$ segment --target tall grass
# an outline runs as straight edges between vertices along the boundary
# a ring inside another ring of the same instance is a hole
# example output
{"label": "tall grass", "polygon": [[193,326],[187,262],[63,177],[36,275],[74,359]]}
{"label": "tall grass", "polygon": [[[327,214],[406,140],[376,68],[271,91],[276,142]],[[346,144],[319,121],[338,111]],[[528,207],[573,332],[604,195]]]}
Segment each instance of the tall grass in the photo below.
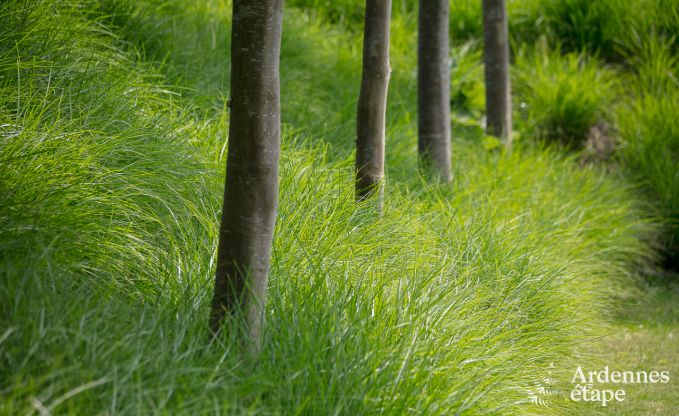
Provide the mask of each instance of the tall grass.
{"label": "tall grass", "polygon": [[481,111],[485,111],[485,92],[484,77],[482,59],[482,51],[476,48],[476,42],[472,41],[451,49],[451,110],[458,112],[463,112],[478,115]]}
{"label": "tall grass", "polygon": [[[362,30],[365,10],[365,0],[290,0],[287,4],[288,6],[297,7],[309,12],[313,18],[319,18],[331,24],[337,24],[351,30]],[[394,0],[392,3],[392,13],[395,15],[401,15],[417,13],[417,1],[413,0]]]}
{"label": "tall grass", "polygon": [[516,44],[531,43],[542,37],[553,47],[559,44],[564,52],[583,53],[594,55],[607,62],[620,63],[625,61],[626,52],[637,36],[645,37],[653,33],[665,39],[672,39],[676,51],[676,35],[679,22],[679,3],[675,0],[556,0],[518,0],[508,2],[510,33]]}
{"label": "tall grass", "polygon": [[515,37],[519,37],[524,42],[528,41],[527,37],[537,32],[545,36],[552,45],[559,44],[565,52],[573,52],[577,53],[586,52],[599,55],[605,58],[614,60],[618,58],[617,49],[630,25],[634,16],[635,7],[639,2],[620,0],[561,0],[557,1],[541,0],[533,0],[528,2],[518,1],[514,2],[510,19],[514,18],[519,24],[515,29]]}
{"label": "tall grass", "polygon": [[664,245],[665,256],[669,266],[676,268],[679,264],[679,170],[676,165],[679,158],[679,124],[676,120],[676,115],[679,110],[679,62],[673,53],[671,43],[664,43],[652,38],[641,44],[635,57],[630,60],[633,74],[629,81],[632,86],[633,97],[618,109],[617,116],[621,138],[620,156],[631,173],[647,185],[652,199],[657,201],[659,210],[658,214],[667,220],[667,224]]}
{"label": "tall grass", "polygon": [[590,129],[598,122],[610,119],[610,107],[616,95],[615,75],[608,70],[598,66],[596,60],[582,55],[570,54],[562,55],[558,49],[550,52],[539,49],[535,51],[522,51],[516,59],[515,94],[517,98],[519,110],[523,116],[517,120],[523,120],[536,137],[549,141],[557,141],[574,147],[585,141]]}
{"label": "tall grass", "polygon": [[229,339],[209,341],[207,323],[228,116],[228,4],[212,1],[184,7],[184,2],[92,2],[90,8],[70,7],[68,3],[8,1],[2,4],[0,32],[0,138],[0,298],[0,413],[50,412],[69,414],[244,414],[557,414],[569,405],[558,395],[533,402],[533,388],[551,367],[568,373],[582,360],[581,343],[603,331],[602,313],[610,293],[652,253],[644,241],[654,230],[629,186],[616,182],[596,168],[579,169],[571,157],[538,147],[520,146],[510,155],[484,150],[479,132],[454,143],[455,182],[450,186],[427,185],[417,174],[413,65],[408,16],[394,24],[394,78],[390,94],[388,177],[383,217],[377,218],[353,201],[351,140],[360,51],[355,33],[310,22],[311,13],[295,9],[287,12],[282,62],[284,124],[280,210],[273,253],[265,340],[258,360],[243,359],[239,343]]}

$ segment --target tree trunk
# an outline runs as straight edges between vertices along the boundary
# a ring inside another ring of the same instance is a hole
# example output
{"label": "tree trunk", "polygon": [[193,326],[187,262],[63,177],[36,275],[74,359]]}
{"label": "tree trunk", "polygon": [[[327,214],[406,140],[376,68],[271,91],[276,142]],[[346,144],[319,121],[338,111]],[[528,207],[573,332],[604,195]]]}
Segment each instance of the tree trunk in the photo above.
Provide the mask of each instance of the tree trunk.
{"label": "tree trunk", "polygon": [[450,90],[449,50],[448,43],[449,8],[448,0],[419,0],[418,49],[418,143],[420,162],[426,173],[446,182],[450,181],[452,177],[451,169]]}
{"label": "tree trunk", "polygon": [[509,72],[509,56],[508,27],[505,0],[483,0],[484,32],[484,50],[486,93],[487,133],[502,139],[508,147],[511,146],[512,114],[511,99],[511,90]]}
{"label": "tree trunk", "polygon": [[379,199],[378,204],[381,209],[383,188],[385,149],[385,124],[388,86],[390,74],[389,55],[389,47],[391,4],[391,0],[366,0],[363,52],[363,70],[357,112],[356,169],[356,194],[357,200],[363,200],[376,193]]}
{"label": "tree trunk", "polygon": [[211,331],[218,333],[226,314],[243,316],[251,340],[256,349],[260,345],[263,326],[267,282],[278,197],[278,164],[280,148],[280,102],[279,63],[283,0],[234,0],[231,55],[231,107],[224,201],[219,236],[216,277],[210,322]]}

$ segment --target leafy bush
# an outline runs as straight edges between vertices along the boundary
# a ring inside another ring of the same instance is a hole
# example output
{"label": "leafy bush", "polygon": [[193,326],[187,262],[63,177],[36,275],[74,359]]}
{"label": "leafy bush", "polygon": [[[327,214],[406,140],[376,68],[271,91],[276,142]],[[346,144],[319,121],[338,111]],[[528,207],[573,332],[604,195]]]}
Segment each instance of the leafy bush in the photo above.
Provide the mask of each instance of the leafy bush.
{"label": "leafy bush", "polygon": [[529,131],[533,131],[536,137],[550,141],[557,141],[575,147],[585,140],[590,129],[599,121],[609,118],[609,107],[615,95],[615,79],[611,72],[598,66],[595,60],[582,55],[572,54],[561,55],[559,50],[548,52],[522,52],[516,59],[515,86],[516,107],[523,113],[518,119],[518,123],[525,123]]}

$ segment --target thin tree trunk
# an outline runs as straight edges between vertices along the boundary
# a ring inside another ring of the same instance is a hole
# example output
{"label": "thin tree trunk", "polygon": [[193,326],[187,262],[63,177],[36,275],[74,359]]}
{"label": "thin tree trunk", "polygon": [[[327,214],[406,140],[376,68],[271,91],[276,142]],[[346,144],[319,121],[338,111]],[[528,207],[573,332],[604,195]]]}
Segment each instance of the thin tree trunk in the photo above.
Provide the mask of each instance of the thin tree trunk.
{"label": "thin tree trunk", "polygon": [[452,177],[451,168],[450,91],[449,50],[448,41],[449,7],[448,0],[419,0],[418,49],[418,143],[420,162],[426,172],[444,182],[450,181]]}
{"label": "thin tree trunk", "polygon": [[390,20],[391,12],[391,0],[367,0],[366,5],[363,52],[363,71],[357,111],[356,170],[356,194],[357,200],[363,200],[376,193],[378,194],[380,209],[382,199],[384,172],[385,146],[385,125],[388,85],[390,76],[389,53]]}
{"label": "thin tree trunk", "polygon": [[233,0],[231,106],[224,201],[219,237],[216,277],[210,322],[211,331],[217,333],[226,314],[243,314],[250,339],[256,349],[260,345],[263,326],[267,282],[278,197],[278,164],[280,148],[280,102],[279,63],[283,0]]}
{"label": "thin tree trunk", "polygon": [[508,147],[511,146],[512,116],[511,97],[511,89],[509,73],[509,54],[508,27],[505,0],[483,0],[484,32],[484,50],[486,93],[487,133],[502,139]]}

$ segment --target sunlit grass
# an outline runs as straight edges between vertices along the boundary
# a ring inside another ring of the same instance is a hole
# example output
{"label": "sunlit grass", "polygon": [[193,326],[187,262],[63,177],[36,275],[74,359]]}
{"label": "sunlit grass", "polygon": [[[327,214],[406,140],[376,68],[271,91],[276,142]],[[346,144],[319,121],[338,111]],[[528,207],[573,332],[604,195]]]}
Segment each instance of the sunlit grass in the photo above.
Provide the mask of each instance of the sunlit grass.
{"label": "sunlit grass", "polygon": [[605,122],[611,119],[611,106],[616,96],[616,77],[611,71],[598,66],[596,60],[580,55],[571,54],[561,55],[560,51],[538,50],[534,51],[521,51],[516,58],[515,94],[517,107],[521,117],[517,118],[519,123],[526,123],[528,131],[532,131],[535,138],[578,146],[586,140],[590,129],[599,122]]}
{"label": "sunlit grass", "polygon": [[[383,216],[377,218],[369,205],[354,205],[352,178],[353,117],[360,61],[360,35],[313,19],[315,14],[296,9],[287,10],[281,67],[284,123],[280,208],[273,254],[264,346],[257,360],[246,359],[232,339],[209,341],[207,322],[228,126],[229,3],[210,1],[185,7],[184,2],[101,1],[84,8],[12,1],[0,5],[0,103],[0,201],[0,414],[47,410],[67,414],[164,414],[243,413],[284,414],[548,414],[561,412],[569,405],[557,396],[546,406],[530,405],[527,391],[552,364],[562,371],[588,357],[581,344],[601,333],[610,297],[652,253],[646,241],[656,230],[633,186],[615,180],[596,167],[579,168],[572,157],[526,143],[509,155],[485,150],[476,127],[453,144],[455,182],[449,186],[430,185],[417,175],[412,14],[395,19],[388,133],[388,175]],[[478,52],[458,48],[455,53],[475,75],[459,87],[478,110]]]}

